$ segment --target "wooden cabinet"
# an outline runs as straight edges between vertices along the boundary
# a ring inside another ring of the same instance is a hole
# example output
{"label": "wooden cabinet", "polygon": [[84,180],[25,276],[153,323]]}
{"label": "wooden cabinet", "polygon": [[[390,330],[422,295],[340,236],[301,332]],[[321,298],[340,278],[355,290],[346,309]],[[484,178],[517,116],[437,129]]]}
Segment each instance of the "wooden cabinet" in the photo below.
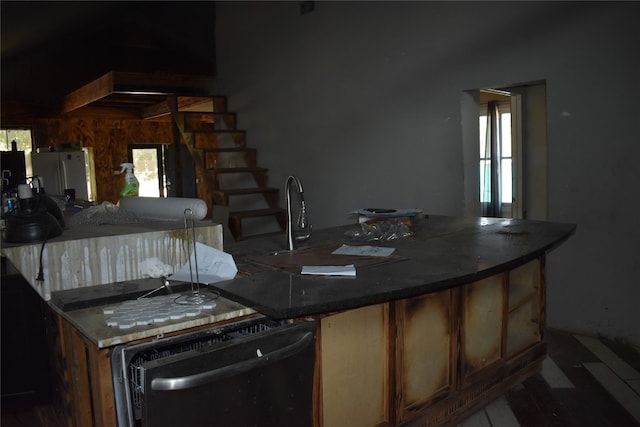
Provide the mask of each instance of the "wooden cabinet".
{"label": "wooden cabinet", "polygon": [[51,371],[44,318],[45,304],[38,295],[12,265],[2,256],[1,305],[1,374],[2,408],[26,407],[51,401]]}
{"label": "wooden cabinet", "polygon": [[416,297],[334,314],[320,320],[319,343],[316,426],[375,426],[398,425],[435,426],[453,423],[469,415],[540,369],[545,352],[542,340],[544,289],[543,277],[544,259],[540,258],[514,269],[458,287]]}
{"label": "wooden cabinet", "polygon": [[499,274],[464,286],[461,291],[462,295],[461,333],[460,331],[462,352],[461,357],[462,374],[461,383],[462,387],[474,384],[480,376],[484,375],[488,369],[496,369],[503,360],[504,303],[505,289],[505,274]]}
{"label": "wooden cabinet", "polygon": [[539,259],[526,264],[513,270],[508,273],[508,304],[506,350],[506,356],[510,358],[534,345],[542,339],[543,330],[544,296],[542,282],[543,260]]}
{"label": "wooden cabinet", "polygon": [[49,313],[49,328],[54,339],[51,350],[55,369],[54,384],[56,410],[60,417],[60,422],[69,427],[81,427],[85,426],[102,427],[116,426],[115,406],[109,349],[99,349],[85,337],[70,323],[50,308]]}
{"label": "wooden cabinet", "polygon": [[[69,427],[117,427],[117,420],[114,382],[120,379],[113,377],[111,347],[100,348],[63,316],[49,308],[49,328],[53,337],[51,349],[55,367],[54,386],[54,398],[57,412],[60,418],[60,424]],[[211,328],[215,325],[208,323],[202,325],[162,334],[166,338]],[[216,326],[254,316],[254,314],[247,314],[243,316],[218,321]],[[138,343],[150,341],[158,337],[151,337],[134,341]]]}
{"label": "wooden cabinet", "polygon": [[453,303],[456,293],[453,289],[425,295],[416,298],[401,300],[396,303],[395,369],[397,405],[397,421],[402,422],[412,418],[423,411],[432,403],[451,393],[455,388],[457,348],[456,331],[451,328],[457,328],[454,319],[457,314]]}
{"label": "wooden cabinet", "polygon": [[322,341],[318,359],[321,371],[321,380],[319,386],[319,400],[315,406],[319,409],[315,417],[319,419],[319,425],[336,426],[365,427],[388,424],[390,413],[390,390],[389,309],[389,304],[379,304],[324,317],[320,321],[318,341]]}

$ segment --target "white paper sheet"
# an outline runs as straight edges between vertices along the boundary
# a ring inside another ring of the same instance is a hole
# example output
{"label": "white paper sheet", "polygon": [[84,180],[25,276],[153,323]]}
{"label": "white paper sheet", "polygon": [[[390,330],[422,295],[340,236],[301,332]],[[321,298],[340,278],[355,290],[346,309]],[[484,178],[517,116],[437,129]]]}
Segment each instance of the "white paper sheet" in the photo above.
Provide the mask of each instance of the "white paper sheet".
{"label": "white paper sheet", "polygon": [[344,255],[372,256],[379,256],[383,257],[391,255],[395,250],[395,248],[389,247],[376,247],[367,245],[363,246],[352,246],[344,244],[340,247],[331,253],[333,254]]}
{"label": "white paper sheet", "polygon": [[190,282],[205,284],[209,284],[225,280],[229,280],[234,278],[237,272],[237,267],[233,258],[230,254],[224,252],[196,241],[197,263],[197,275],[196,272],[196,259],[193,253],[190,255],[191,269],[193,272],[193,280],[191,276],[189,262],[185,263],[181,269],[170,277],[171,280]]}
{"label": "white paper sheet", "polygon": [[302,266],[301,274],[314,275],[341,276],[348,276],[352,277],[356,276],[356,270],[354,264],[342,266]]}

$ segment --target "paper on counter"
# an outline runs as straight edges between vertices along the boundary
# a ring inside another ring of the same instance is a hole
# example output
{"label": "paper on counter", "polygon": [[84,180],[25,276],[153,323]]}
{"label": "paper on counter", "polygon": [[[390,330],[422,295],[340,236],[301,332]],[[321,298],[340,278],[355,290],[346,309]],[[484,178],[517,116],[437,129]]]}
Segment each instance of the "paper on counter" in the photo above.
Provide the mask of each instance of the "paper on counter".
{"label": "paper on counter", "polygon": [[349,265],[341,266],[302,266],[301,274],[314,275],[341,276],[347,276],[356,277],[356,270],[354,264]]}
{"label": "paper on counter", "polygon": [[[176,273],[169,278],[173,280],[189,282],[197,282],[205,285],[234,278],[238,270],[233,258],[230,254],[224,252],[196,241],[197,263],[193,252],[190,257],[191,269],[188,262]],[[193,273],[193,280],[191,277],[191,270]],[[197,275],[196,272],[196,264],[197,266]]]}
{"label": "paper on counter", "polygon": [[389,247],[376,247],[367,245],[361,246],[351,246],[343,244],[341,247],[332,252],[332,254],[343,255],[373,256],[379,256],[383,257],[391,255],[395,250],[395,248]]}

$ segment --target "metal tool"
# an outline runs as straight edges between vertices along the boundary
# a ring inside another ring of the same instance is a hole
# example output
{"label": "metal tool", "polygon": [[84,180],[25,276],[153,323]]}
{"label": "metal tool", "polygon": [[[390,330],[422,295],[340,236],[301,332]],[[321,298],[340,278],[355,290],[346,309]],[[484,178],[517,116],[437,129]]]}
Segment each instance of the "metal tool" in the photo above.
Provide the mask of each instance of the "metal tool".
{"label": "metal tool", "polygon": [[[219,296],[219,293],[214,294],[206,291],[204,292],[200,291],[200,287],[198,261],[196,245],[195,226],[195,222],[193,218],[193,212],[190,208],[184,209],[184,227],[186,239],[188,243],[188,247],[192,247],[192,256],[188,256],[189,270],[190,276],[191,292],[185,293],[179,296],[175,301],[177,304],[192,305],[197,305],[214,300]],[[195,268],[195,282],[194,279],[194,266]]]}

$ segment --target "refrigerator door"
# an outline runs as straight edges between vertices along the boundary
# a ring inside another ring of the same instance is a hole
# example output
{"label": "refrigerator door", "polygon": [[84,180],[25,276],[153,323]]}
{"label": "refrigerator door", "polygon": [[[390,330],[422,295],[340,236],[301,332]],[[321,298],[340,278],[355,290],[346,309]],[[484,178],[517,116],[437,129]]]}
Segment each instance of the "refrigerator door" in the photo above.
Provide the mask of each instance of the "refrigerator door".
{"label": "refrigerator door", "polygon": [[62,195],[63,193],[58,171],[59,167],[59,157],[57,152],[45,152],[43,153],[32,153],[32,166],[34,177],[39,177],[42,184],[49,195]]}
{"label": "refrigerator door", "polygon": [[32,153],[32,160],[33,174],[42,178],[42,183],[47,193],[51,195],[64,195],[66,189],[75,189],[75,194],[77,199],[89,200],[89,196],[86,169],[86,154],[82,151],[74,152],[56,152]]}

